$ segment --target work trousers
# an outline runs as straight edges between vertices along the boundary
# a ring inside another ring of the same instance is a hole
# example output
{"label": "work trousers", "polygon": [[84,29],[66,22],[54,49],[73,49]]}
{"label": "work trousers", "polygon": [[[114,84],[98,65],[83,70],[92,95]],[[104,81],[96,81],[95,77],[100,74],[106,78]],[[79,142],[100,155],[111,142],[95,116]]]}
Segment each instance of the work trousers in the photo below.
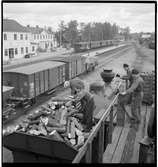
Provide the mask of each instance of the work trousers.
{"label": "work trousers", "polygon": [[132,98],[131,103],[131,114],[134,121],[135,122],[137,123],[141,121],[141,108],[143,96],[143,93],[141,92],[134,93],[136,92],[132,93],[131,98]]}
{"label": "work trousers", "polygon": [[[139,122],[141,119],[141,106],[143,97],[143,93],[141,92],[139,93],[135,93],[127,94],[123,96],[119,96],[118,103],[122,108],[125,113],[126,113],[128,117],[133,119],[135,123],[136,122]],[[131,105],[131,118],[130,116],[126,110],[125,108],[125,104],[126,105],[129,104]]]}

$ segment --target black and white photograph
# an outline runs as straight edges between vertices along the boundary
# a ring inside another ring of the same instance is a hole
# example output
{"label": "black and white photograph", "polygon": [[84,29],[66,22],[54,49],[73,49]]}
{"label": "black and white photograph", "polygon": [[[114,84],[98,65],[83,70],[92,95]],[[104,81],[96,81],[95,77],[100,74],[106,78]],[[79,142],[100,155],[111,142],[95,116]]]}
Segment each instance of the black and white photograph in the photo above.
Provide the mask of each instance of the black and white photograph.
{"label": "black and white photograph", "polygon": [[2,154],[2,165],[18,163],[65,163],[74,164],[78,163],[123,164],[156,164],[156,102],[156,49],[156,39],[157,29],[156,16],[157,1],[117,1],[113,2],[105,1],[95,2],[97,1],[43,2],[26,2],[10,2],[2,1],[1,6],[2,11],[1,24],[2,31],[1,32],[1,95],[2,97],[1,104]]}

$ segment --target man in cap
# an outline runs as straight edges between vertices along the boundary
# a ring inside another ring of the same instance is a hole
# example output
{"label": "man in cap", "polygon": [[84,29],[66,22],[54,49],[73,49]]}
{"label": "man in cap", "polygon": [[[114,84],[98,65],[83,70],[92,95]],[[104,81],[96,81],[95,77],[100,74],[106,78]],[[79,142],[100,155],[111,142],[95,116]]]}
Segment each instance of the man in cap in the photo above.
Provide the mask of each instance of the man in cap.
{"label": "man in cap", "polygon": [[[91,94],[85,90],[85,85],[83,81],[78,78],[76,78],[69,81],[66,81],[64,85],[65,89],[66,88],[70,87],[71,89],[71,95],[75,95],[73,96],[80,101],[82,107],[81,108],[80,114],[81,112],[83,116],[82,118],[82,121],[81,121],[85,126],[85,131],[89,132],[92,127],[93,121],[93,112],[95,108],[94,98],[93,98],[92,94]],[[79,114],[77,113],[73,115],[77,117]]]}
{"label": "man in cap", "polygon": [[[121,76],[121,79],[126,80],[126,88],[129,88],[131,85],[133,81],[133,79],[131,71],[128,64],[123,64],[123,67],[126,72],[126,76],[125,74],[122,78]],[[129,85],[128,83],[129,80]]]}
{"label": "man in cap", "polygon": [[132,122],[135,123],[140,123],[141,119],[141,106],[143,95],[143,86],[144,82],[142,78],[140,76],[138,70],[134,69],[132,70],[132,74],[133,80],[131,86],[126,90],[127,91],[123,93],[126,94],[131,94],[132,97],[131,102],[131,106]]}

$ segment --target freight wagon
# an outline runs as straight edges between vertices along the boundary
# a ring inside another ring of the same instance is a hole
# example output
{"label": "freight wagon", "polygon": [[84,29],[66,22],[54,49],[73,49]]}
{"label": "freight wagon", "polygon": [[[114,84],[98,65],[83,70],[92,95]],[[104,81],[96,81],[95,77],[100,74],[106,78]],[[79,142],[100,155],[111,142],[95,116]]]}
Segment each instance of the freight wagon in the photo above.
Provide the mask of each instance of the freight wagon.
{"label": "freight wagon", "polygon": [[[3,85],[8,86],[12,86],[15,88],[13,92],[13,96],[16,97],[22,97],[26,99],[18,99],[20,100],[24,100],[27,99],[31,100],[31,103],[36,101],[35,100],[35,96],[36,97],[61,85],[65,80],[69,80],[85,72],[85,60],[86,58],[82,56],[75,56],[69,55],[71,56],[63,56],[55,57],[51,58],[51,60],[33,64],[23,66],[8,70],[3,73]],[[16,98],[12,99],[13,100],[19,100]]]}
{"label": "freight wagon", "polygon": [[95,49],[101,47],[109,46],[118,44],[118,41],[116,40],[101,40],[103,41],[98,41],[84,42],[78,42],[74,44],[74,48],[75,52],[80,52],[85,51],[91,49]]}
{"label": "freight wagon", "polygon": [[57,56],[50,59],[52,61],[57,61],[64,62],[66,64],[65,67],[65,71],[66,75],[65,79],[68,80],[69,80],[85,72],[86,70],[85,66],[85,62],[86,58],[84,56],[74,55],[76,56],[71,55],[67,56],[62,55],[64,56]]}
{"label": "freight wagon", "polygon": [[7,85],[12,86],[15,88],[13,92],[15,97],[22,97],[30,99],[34,99],[35,97],[48,91],[53,89],[61,84],[65,81],[65,63],[59,62],[47,61],[43,61],[45,62],[42,62],[25,66],[20,67],[5,71],[3,74],[3,85]]}

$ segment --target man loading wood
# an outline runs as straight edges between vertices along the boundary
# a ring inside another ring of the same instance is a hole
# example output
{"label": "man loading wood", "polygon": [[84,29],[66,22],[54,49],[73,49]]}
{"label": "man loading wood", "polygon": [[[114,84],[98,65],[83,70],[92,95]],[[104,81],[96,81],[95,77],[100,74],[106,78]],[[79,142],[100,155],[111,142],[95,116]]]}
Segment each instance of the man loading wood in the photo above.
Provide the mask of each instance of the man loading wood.
{"label": "man loading wood", "polygon": [[71,95],[74,95],[74,98],[80,102],[81,104],[81,109],[79,113],[74,113],[73,117],[74,116],[81,118],[82,118],[81,121],[84,126],[85,126],[84,131],[88,132],[89,131],[91,130],[93,123],[93,112],[95,108],[95,104],[94,99],[92,95],[93,94],[91,94],[85,90],[85,85],[83,81],[78,78],[76,78],[69,81],[66,81],[64,85],[65,88],[70,87],[71,89]]}

